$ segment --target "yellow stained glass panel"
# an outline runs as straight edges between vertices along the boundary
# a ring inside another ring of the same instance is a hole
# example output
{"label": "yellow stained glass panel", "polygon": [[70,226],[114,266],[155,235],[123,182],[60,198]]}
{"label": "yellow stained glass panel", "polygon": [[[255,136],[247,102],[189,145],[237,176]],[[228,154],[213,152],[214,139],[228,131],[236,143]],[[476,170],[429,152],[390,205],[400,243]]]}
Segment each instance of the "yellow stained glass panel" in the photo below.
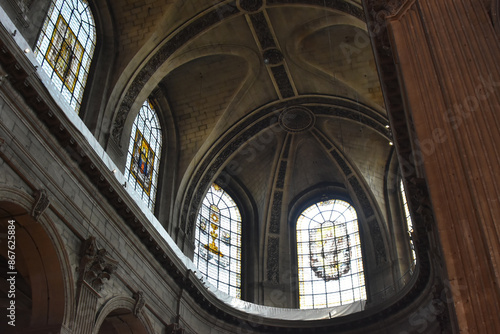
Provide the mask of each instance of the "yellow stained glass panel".
{"label": "yellow stained glass panel", "polygon": [[82,46],[67,23],[60,14],[51,38],[51,42],[46,53],[45,58],[52,67],[58,76],[71,93],[73,93],[80,69],[84,51]]}

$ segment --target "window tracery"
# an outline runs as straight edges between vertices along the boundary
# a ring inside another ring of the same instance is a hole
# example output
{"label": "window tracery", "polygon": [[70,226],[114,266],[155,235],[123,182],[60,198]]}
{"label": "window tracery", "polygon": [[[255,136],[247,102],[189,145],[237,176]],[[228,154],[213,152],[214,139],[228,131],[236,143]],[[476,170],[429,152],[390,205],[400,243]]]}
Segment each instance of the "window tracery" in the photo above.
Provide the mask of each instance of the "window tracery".
{"label": "window tracery", "polygon": [[136,191],[151,210],[154,211],[157,188],[162,142],[162,136],[159,121],[155,111],[149,100],[145,100],[133,124],[128,152],[126,176],[131,187]]}
{"label": "window tracery", "polygon": [[35,55],[42,68],[51,79],[56,88],[75,111],[79,111],[88,74],[96,43],[96,31],[93,16],[86,0],[53,0],[51,4],[35,49]]}
{"label": "window tracery", "polygon": [[198,215],[195,238],[194,264],[197,266],[198,270],[209,282],[220,290],[236,298],[241,298],[241,215],[237,205],[234,201],[221,187],[216,184],[212,184],[204,199]]}
{"label": "window tracery", "polygon": [[362,256],[356,210],[348,203],[338,199],[333,199],[316,203],[303,210],[296,223],[299,288],[299,305],[301,309],[314,309],[349,304],[359,300],[366,300],[366,295]]}

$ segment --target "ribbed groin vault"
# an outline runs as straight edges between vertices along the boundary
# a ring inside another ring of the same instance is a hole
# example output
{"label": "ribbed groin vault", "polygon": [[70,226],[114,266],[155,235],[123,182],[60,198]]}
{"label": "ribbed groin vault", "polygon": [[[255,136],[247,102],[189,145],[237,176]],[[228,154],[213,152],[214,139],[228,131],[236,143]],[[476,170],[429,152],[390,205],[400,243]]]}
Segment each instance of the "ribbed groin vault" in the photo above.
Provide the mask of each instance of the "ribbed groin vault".
{"label": "ribbed groin vault", "polygon": [[1,333],[105,334],[110,333],[378,333],[382,334],[447,333],[500,333],[500,235],[498,227],[500,188],[499,120],[498,115],[500,81],[498,0],[227,0],[104,0],[5,0],[0,2],[0,297],[5,314],[0,321]]}

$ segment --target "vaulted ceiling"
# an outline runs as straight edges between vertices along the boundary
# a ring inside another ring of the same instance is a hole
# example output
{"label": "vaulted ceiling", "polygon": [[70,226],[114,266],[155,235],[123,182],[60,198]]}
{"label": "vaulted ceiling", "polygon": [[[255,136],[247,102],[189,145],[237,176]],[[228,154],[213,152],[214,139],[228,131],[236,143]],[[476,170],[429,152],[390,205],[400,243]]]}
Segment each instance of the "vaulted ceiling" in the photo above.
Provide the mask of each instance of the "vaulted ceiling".
{"label": "vaulted ceiling", "polygon": [[[288,166],[282,174],[284,184],[280,187],[288,201],[312,186],[324,183],[346,184],[348,175],[329,152],[333,146],[366,188],[381,189],[390,150],[386,116],[383,99],[362,9],[359,1],[334,2],[269,0],[265,1],[177,1],[166,3],[153,2],[142,6],[134,2],[111,2],[111,8],[120,32],[118,67],[124,67],[121,77],[117,78],[115,91],[122,87],[121,97],[114,105],[118,112],[111,130],[116,141],[126,141],[127,125],[131,123],[140,103],[158,87],[168,104],[165,118],[174,121],[178,160],[175,185],[176,201],[187,207],[197,207],[190,194],[202,192],[224,169],[247,190],[258,205],[259,217],[266,222],[266,212],[277,178],[278,165],[286,160]],[[384,198],[375,194],[379,206],[384,206]],[[289,157],[283,158],[284,150],[292,152]],[[230,144],[231,150],[220,150]],[[172,216],[183,215],[179,211]]]}

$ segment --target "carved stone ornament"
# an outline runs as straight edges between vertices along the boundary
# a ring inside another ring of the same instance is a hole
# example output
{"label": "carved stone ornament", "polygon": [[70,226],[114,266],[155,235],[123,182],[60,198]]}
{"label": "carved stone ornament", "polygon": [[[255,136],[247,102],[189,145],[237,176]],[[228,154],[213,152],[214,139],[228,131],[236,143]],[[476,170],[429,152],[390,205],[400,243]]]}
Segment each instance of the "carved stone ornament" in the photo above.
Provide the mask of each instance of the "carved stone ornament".
{"label": "carved stone ornament", "polygon": [[437,321],[438,320],[442,334],[451,334],[452,332],[451,323],[449,315],[449,310],[447,301],[450,297],[446,295],[446,290],[444,286],[440,277],[436,277],[435,282],[431,289],[433,297],[432,304]]}
{"label": "carved stone ornament", "polygon": [[392,16],[397,14],[403,6],[403,5],[410,0],[368,0],[367,4],[370,9],[371,15],[379,22],[384,20],[388,16]]}
{"label": "carved stone ornament", "polygon": [[275,191],[273,197],[273,199],[271,211],[270,224],[269,231],[272,233],[279,234],[280,228],[281,213],[282,207],[283,192],[281,191]]}
{"label": "carved stone ornament", "polygon": [[312,111],[305,107],[299,106],[292,106],[286,108],[280,113],[279,118],[279,124],[281,128],[290,133],[297,133],[305,131],[309,129],[314,126],[315,120],[315,116]]}
{"label": "carved stone ornament", "polygon": [[165,328],[165,334],[184,334],[186,333],[183,328],[181,328],[179,324],[175,323],[174,323],[167,325]]}
{"label": "carved stone ornament", "polygon": [[431,230],[434,224],[434,215],[431,204],[425,179],[421,178],[412,178],[407,184],[407,188],[410,195],[408,198],[410,202],[410,209],[414,209],[414,214],[419,215],[416,218],[423,222],[426,230],[429,231]]}
{"label": "carved stone ornament", "polygon": [[34,221],[38,221],[39,218],[48,207],[50,204],[50,200],[46,190],[45,189],[41,189],[34,192],[35,200],[33,207],[31,211],[31,215],[36,220]]}
{"label": "carved stone ornament", "polygon": [[385,2],[385,6],[387,10],[392,14],[390,15],[395,15],[403,6],[407,1],[408,0],[390,0]]}
{"label": "carved stone ornament", "polygon": [[268,65],[277,65],[283,62],[284,57],[280,50],[276,48],[272,48],[263,52],[263,59],[265,64]]}
{"label": "carved stone ornament", "polygon": [[2,74],[4,75],[0,75],[0,86],[7,82],[9,77],[9,75],[7,74]]}
{"label": "carved stone ornament", "polygon": [[108,256],[106,249],[98,249],[96,244],[95,237],[90,237],[82,243],[80,253],[79,282],[85,282],[97,292],[101,290],[105,280],[109,280],[117,268],[117,261]]}
{"label": "carved stone ornament", "polygon": [[135,317],[138,317],[141,311],[145,304],[145,300],[142,291],[138,291],[134,293],[133,297],[136,301],[135,305],[134,306],[133,313]]}
{"label": "carved stone ornament", "polygon": [[267,268],[267,279],[273,284],[279,284],[279,237],[269,237],[268,240]]}

